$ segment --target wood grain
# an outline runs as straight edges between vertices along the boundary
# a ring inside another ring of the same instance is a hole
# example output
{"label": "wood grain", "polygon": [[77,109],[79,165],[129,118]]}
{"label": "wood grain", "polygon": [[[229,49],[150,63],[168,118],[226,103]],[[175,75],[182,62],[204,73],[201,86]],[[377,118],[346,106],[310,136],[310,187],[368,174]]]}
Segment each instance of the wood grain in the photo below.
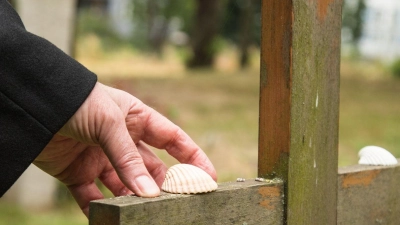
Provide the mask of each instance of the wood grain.
{"label": "wood grain", "polygon": [[358,225],[381,224],[399,224],[400,200],[400,162],[396,165],[392,166],[371,166],[359,165],[351,166],[339,169],[338,182],[338,225],[344,225],[351,224]]}
{"label": "wood grain", "polygon": [[262,26],[260,88],[259,156],[258,169],[259,176],[268,177],[278,176],[287,182],[285,188],[287,198],[286,223],[291,224],[336,224],[337,216],[335,209],[337,205],[337,177],[338,151],[339,85],[340,60],[341,0],[286,0],[280,1],[262,0]]}
{"label": "wood grain", "polygon": [[260,72],[259,135],[258,168],[258,174],[260,177],[271,178],[278,174],[282,179],[287,180],[287,163],[290,144],[290,115],[291,71],[292,66],[291,57],[292,35],[292,5],[290,1],[284,1],[264,0],[262,3],[261,61]]}
{"label": "wood grain", "polygon": [[220,184],[218,190],[215,192],[197,195],[185,195],[162,193],[161,197],[153,198],[143,198],[130,196],[94,201],[90,205],[89,225],[99,225],[103,224],[112,225],[153,224],[241,224],[269,224],[274,225],[279,224],[283,224],[283,183],[279,181],[268,184],[264,182],[259,182],[247,180],[244,182],[233,182]]}

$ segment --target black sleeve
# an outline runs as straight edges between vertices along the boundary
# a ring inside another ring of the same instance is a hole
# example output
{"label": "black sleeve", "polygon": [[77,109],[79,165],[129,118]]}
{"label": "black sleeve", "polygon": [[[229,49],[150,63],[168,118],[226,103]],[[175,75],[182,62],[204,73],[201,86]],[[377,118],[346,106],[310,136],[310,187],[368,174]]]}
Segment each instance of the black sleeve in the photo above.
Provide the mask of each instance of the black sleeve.
{"label": "black sleeve", "polygon": [[90,93],[97,80],[96,75],[91,72],[47,41],[26,31],[20,18],[6,0],[0,0],[0,197],[4,194],[26,169],[43,149],[54,135],[68,120],[74,114]]}

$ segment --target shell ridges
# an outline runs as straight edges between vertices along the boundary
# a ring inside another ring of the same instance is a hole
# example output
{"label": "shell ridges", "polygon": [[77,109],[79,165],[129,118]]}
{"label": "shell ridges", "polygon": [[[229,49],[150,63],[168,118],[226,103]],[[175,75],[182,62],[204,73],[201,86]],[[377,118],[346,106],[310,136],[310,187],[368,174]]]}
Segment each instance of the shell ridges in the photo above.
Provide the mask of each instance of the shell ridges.
{"label": "shell ridges", "polygon": [[397,159],[388,151],[386,149],[376,146],[366,146],[360,150],[358,154],[360,158],[358,163],[362,165],[381,165],[385,166],[390,165],[394,165],[398,163]]}
{"label": "shell ridges", "polygon": [[195,166],[188,164],[176,164],[168,169],[165,178],[162,188],[163,191],[178,194],[191,194],[211,192],[217,189],[218,187],[217,183],[213,180],[211,176],[201,169]]}

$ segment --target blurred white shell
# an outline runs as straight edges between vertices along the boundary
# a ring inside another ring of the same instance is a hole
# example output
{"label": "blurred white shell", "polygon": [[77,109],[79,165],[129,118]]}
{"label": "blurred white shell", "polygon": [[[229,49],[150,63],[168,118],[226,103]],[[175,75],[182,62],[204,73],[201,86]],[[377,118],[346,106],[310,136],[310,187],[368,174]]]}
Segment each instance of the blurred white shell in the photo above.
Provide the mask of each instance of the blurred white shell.
{"label": "blurred white shell", "polygon": [[235,181],[240,182],[245,182],[245,178],[237,178],[237,180]]}
{"label": "blurred white shell", "polygon": [[162,191],[178,194],[190,194],[203,193],[210,192],[216,190],[218,186],[211,176],[201,169],[195,166],[188,164],[178,164],[169,168],[166,174],[164,182],[162,186]]}
{"label": "blurred white shell", "polygon": [[383,148],[376,146],[366,146],[360,150],[358,154],[360,158],[358,163],[364,165],[382,165],[386,166],[387,165],[393,165],[398,163],[397,160],[390,152]]}

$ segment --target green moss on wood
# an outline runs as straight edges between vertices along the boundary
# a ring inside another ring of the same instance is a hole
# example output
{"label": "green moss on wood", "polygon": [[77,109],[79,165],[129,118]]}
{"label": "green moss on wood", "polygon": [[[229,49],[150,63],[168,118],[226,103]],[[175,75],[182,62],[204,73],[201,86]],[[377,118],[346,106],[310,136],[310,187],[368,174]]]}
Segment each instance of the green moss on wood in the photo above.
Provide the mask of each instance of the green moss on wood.
{"label": "green moss on wood", "polygon": [[328,5],[329,11],[322,21],[318,16],[319,10],[318,5],[323,3],[316,1],[294,0],[293,5],[294,13],[292,58],[293,62],[291,105],[291,138],[289,162],[288,205],[288,224],[336,224],[336,182],[337,164],[339,97],[339,62],[340,58],[338,40],[340,36],[341,1],[332,1]]}

